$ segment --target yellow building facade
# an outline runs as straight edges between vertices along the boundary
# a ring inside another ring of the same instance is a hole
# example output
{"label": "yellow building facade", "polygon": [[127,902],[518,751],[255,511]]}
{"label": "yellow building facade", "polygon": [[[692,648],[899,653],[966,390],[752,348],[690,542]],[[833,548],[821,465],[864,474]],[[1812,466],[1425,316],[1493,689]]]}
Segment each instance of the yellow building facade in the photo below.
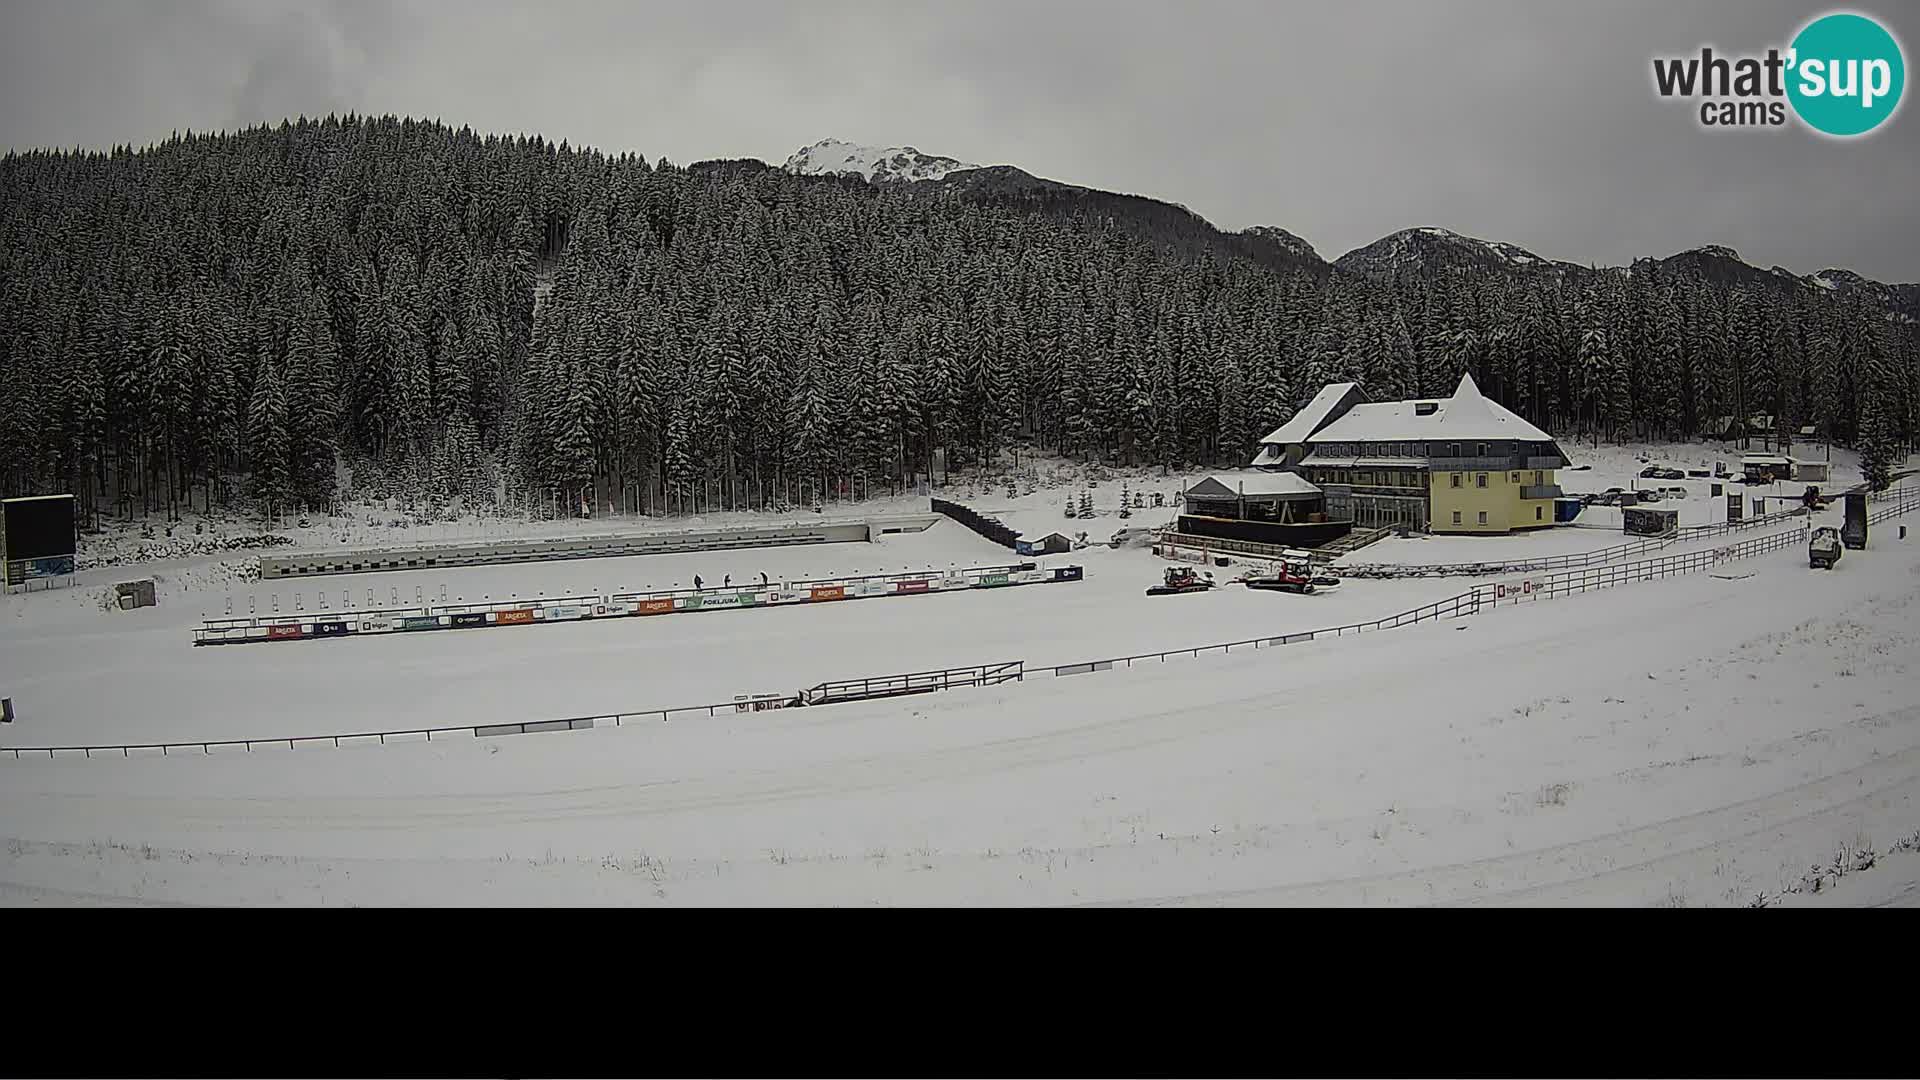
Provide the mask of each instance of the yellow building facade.
{"label": "yellow building facade", "polygon": [[1429,477],[1430,531],[1437,534],[1458,533],[1502,533],[1549,527],[1555,525],[1554,503],[1555,481],[1555,469],[1492,471],[1435,471]]}

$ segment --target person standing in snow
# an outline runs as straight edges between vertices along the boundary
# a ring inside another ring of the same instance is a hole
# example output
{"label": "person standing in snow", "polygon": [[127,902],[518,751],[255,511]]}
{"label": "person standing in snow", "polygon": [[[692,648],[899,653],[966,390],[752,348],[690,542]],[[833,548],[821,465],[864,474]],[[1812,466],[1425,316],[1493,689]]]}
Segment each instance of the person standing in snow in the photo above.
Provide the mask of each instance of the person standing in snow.
{"label": "person standing in snow", "polygon": [[760,575],[763,587],[767,587],[769,584],[769,579],[766,572],[762,571]]}
{"label": "person standing in snow", "polygon": [[702,578],[697,574],[693,576],[693,582],[695,590],[699,590],[703,588]]}
{"label": "person standing in snow", "polygon": [[730,574],[724,575],[723,582],[723,588],[730,588]]}

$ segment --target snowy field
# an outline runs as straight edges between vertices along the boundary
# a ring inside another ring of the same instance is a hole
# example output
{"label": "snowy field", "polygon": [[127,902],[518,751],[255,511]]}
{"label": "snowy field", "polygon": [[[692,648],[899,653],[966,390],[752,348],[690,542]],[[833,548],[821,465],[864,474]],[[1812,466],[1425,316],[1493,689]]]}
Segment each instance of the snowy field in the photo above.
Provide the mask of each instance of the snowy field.
{"label": "snowy field", "polygon": [[1144,550],[1095,548],[1033,560],[1041,565],[1080,564],[1088,569],[1085,581],[811,605],[480,630],[193,648],[190,632],[202,615],[223,616],[230,598],[238,615],[300,601],[312,611],[322,590],[337,611],[343,598],[362,606],[370,589],[382,603],[398,588],[409,603],[415,588],[455,601],[688,586],[696,572],[711,586],[769,574],[773,581],[936,567],[1007,564],[1017,557],[953,522],[943,520],[924,533],[891,535],[878,542],[301,579],[164,595],[158,607],[131,612],[98,610],[83,589],[16,594],[8,600],[0,632],[8,690],[21,714],[0,745],[59,745],[295,736],[599,714],[730,701],[735,693],[787,693],[826,680],[1014,660],[1051,665],[1307,630],[1377,618],[1466,590],[1463,582],[1355,583],[1307,598],[1226,588],[1204,596],[1146,597],[1165,564]]}
{"label": "snowy field", "polygon": [[[1920,646],[1920,550],[1884,529],[1831,573],[1811,573],[1795,549],[1741,564],[1742,579],[1697,575],[1359,638],[915,699],[634,728],[445,743],[151,759],[0,762],[0,896],[13,903],[552,904],[1594,903],[1675,906],[1742,904],[1783,889],[1847,844],[1911,835],[1920,814],[1920,707],[1912,692]],[[801,614],[926,610],[878,601]],[[279,647],[224,650],[249,662]],[[515,643],[567,630],[499,634]]]}
{"label": "snowy field", "polygon": [[[1914,903],[1917,856],[1889,846],[1920,829],[1920,699],[1912,690],[1920,647],[1920,541],[1901,544],[1890,521],[1834,572],[1810,572],[1798,547],[1703,574],[1364,636],[896,701],[481,740],[124,759],[0,760],[0,903],[621,904],[1526,903]],[[1086,581],[950,594],[532,627],[194,649],[189,631],[202,616],[332,596],[498,598],[720,583],[1016,561],[955,522],[877,542],[247,584],[224,558],[185,559],[159,566],[161,606],[137,612],[101,611],[93,594],[128,570],[89,571],[80,588],[8,596],[0,605],[0,690],[20,712],[0,746],[243,738],[533,719],[698,704],[847,677],[1017,659],[1039,666],[1279,634],[1378,618],[1466,590],[1471,580],[1357,581],[1312,598],[1228,588],[1197,596],[1144,597],[1165,564],[1142,549],[1091,548],[1036,561],[1087,566]],[[1113,515],[1121,484],[1172,493],[1203,474],[1164,478],[1143,473],[1099,484],[1094,521],[1066,522],[1065,491],[945,493],[1030,533],[1068,526],[1095,539],[1175,513]],[[1532,557],[1544,543],[1620,544],[1617,531],[1558,529],[1530,536],[1393,542],[1458,562]],[[1867,845],[1889,855],[1816,895],[1792,892],[1813,867]]]}

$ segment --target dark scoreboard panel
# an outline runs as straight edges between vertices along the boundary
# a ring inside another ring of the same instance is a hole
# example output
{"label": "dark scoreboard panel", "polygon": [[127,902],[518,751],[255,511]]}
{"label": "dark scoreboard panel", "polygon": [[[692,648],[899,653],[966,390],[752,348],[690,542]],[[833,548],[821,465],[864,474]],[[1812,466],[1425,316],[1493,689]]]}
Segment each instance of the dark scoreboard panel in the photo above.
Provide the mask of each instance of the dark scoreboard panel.
{"label": "dark scoreboard panel", "polygon": [[0,548],[4,548],[5,584],[16,585],[32,579],[73,573],[77,539],[74,496],[58,495],[0,500]]}

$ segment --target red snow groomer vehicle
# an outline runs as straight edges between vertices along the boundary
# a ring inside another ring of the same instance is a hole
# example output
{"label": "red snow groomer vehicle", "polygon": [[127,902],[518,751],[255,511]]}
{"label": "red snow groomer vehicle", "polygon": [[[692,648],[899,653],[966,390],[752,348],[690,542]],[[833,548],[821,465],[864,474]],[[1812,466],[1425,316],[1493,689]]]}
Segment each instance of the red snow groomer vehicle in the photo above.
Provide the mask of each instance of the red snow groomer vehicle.
{"label": "red snow groomer vehicle", "polygon": [[1248,578],[1243,581],[1247,588],[1265,591],[1278,591],[1302,594],[1312,594],[1319,587],[1338,583],[1329,578],[1314,576],[1310,563],[1295,560],[1277,562],[1269,573]]}
{"label": "red snow groomer vehicle", "polygon": [[1147,588],[1146,594],[1150,596],[1169,595],[1206,591],[1215,587],[1211,574],[1199,575],[1190,567],[1169,567],[1165,572],[1163,584]]}

